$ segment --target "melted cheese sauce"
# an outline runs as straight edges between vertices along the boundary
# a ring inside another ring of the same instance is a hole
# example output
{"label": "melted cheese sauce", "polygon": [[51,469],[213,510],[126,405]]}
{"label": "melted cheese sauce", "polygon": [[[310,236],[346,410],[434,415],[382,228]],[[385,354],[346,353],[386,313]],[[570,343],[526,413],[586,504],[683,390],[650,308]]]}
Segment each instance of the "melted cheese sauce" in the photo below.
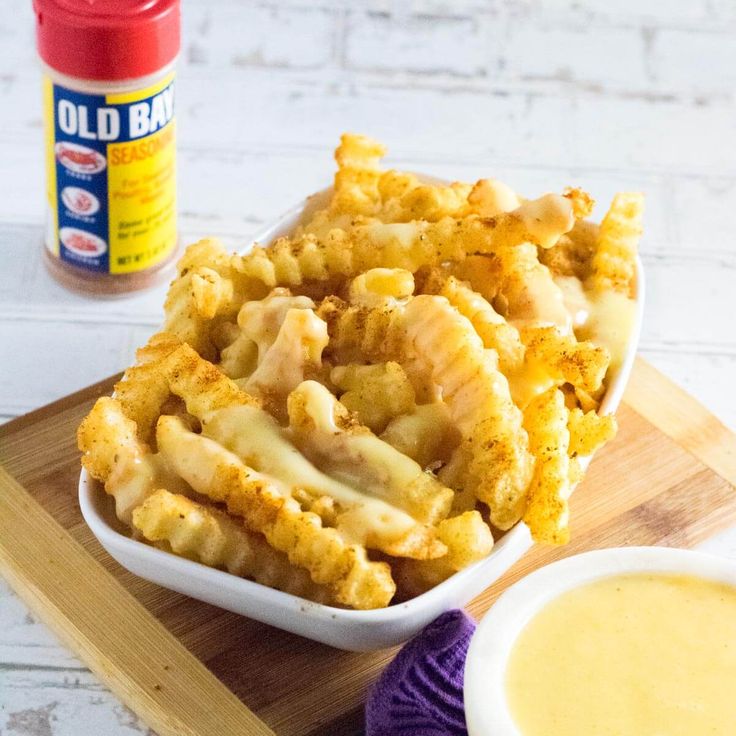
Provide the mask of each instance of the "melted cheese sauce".
{"label": "melted cheese sauce", "polygon": [[284,431],[265,411],[253,406],[233,406],[214,412],[203,429],[202,434],[216,441],[239,457],[249,466],[290,486],[305,489],[316,496],[329,495],[344,509],[351,511],[345,517],[343,525],[337,525],[353,543],[364,543],[374,534],[386,539],[397,539],[411,530],[417,523],[411,516],[381,499],[372,496],[325,474],[312,465],[287,438]]}
{"label": "melted cheese sauce", "polygon": [[568,592],[548,604],[522,631],[512,651],[507,670],[507,700],[522,736],[725,736],[736,731],[736,587],[689,576],[636,574],[610,577]]}
{"label": "melted cheese sauce", "polygon": [[163,458],[158,455],[133,453],[121,449],[116,463],[106,485],[106,490],[114,496],[116,516],[130,526],[133,509],[141,504],[156,490],[164,488],[174,493],[189,495],[190,490],[184,481],[170,471]]}
{"label": "melted cheese sauce", "polygon": [[589,340],[608,349],[611,356],[609,371],[617,371],[625,357],[636,314],[636,302],[623,293],[610,291],[592,293],[584,289],[583,285],[579,279],[573,276],[555,278],[555,282],[562,292],[566,308],[572,318],[572,324],[575,334],[579,340]]}

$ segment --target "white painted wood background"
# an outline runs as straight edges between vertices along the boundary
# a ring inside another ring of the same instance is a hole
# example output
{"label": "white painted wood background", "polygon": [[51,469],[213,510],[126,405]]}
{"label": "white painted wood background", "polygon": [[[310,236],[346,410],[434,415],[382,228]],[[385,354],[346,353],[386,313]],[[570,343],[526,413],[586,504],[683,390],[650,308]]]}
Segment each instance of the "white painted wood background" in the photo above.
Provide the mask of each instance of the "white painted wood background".
{"label": "white painted wood background", "polygon": [[[328,180],[332,172],[331,152],[342,130],[370,133],[390,146],[390,163],[454,178],[499,177],[530,196],[576,184],[586,187],[604,205],[617,189],[643,189],[647,195],[646,235],[642,246],[649,291],[641,352],[736,429],[736,250],[733,221],[736,211],[736,0],[533,0],[380,2],[376,0],[291,0],[280,2],[184,1],[183,41],[178,88],[180,221],[184,241],[214,233],[233,246],[246,243],[249,232]],[[35,56],[30,0],[0,0],[0,48],[0,421],[21,414],[121,369],[160,322],[163,290],[111,301],[96,301],[70,294],[51,281],[40,263],[43,203],[40,77]],[[147,729],[38,623],[0,580],[0,735],[5,736],[116,736],[147,733]],[[707,542],[705,548],[736,558],[736,531]]]}

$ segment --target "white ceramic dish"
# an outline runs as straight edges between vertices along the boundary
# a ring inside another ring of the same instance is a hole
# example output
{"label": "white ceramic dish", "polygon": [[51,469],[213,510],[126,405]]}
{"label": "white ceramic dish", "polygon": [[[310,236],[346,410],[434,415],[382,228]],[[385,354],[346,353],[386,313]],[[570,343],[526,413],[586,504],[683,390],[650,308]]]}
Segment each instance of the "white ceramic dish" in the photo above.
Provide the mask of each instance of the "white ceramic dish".
{"label": "white ceramic dish", "polygon": [[[130,538],[114,516],[112,504],[98,484],[82,471],[79,484],[79,500],[82,513],[89,527],[106,550],[125,568],[150,581],[220,607],[345,650],[364,651],[389,647],[405,641],[446,610],[463,606],[490,585],[530,548],[532,541],[527,527],[521,522],[498,541],[489,557],[461,571],[426,593],[404,603],[372,611],[353,611],[320,605],[164,552]],[[644,301],[644,277],[641,263],[637,260],[637,309],[628,350],[620,370],[613,380],[601,403],[601,413],[613,413],[619,405],[632,367],[639,338]],[[291,209],[283,216],[257,233],[253,239],[263,244],[292,231],[307,210],[314,210],[329,194],[331,189],[325,189]],[[425,176],[426,180],[439,181]]]}
{"label": "white ceramic dish", "polygon": [[631,573],[663,573],[686,574],[736,585],[736,565],[727,559],[693,551],[658,547],[630,547],[597,550],[567,558],[539,569],[506,590],[481,621],[471,641],[465,666],[464,697],[467,728],[470,736],[523,736],[514,723],[506,702],[505,681],[507,663],[515,641],[528,622],[548,603],[566,591],[609,576]]}

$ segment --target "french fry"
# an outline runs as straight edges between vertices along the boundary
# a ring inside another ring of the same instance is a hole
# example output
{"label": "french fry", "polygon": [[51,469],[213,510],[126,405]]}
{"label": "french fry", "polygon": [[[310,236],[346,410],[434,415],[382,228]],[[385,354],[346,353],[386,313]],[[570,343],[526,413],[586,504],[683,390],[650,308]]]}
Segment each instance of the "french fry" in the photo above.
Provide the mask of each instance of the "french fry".
{"label": "french fry", "polygon": [[526,346],[525,360],[530,364],[534,364],[554,378],[568,383],[590,394],[594,394],[601,388],[610,360],[610,354],[607,348],[585,341],[578,342],[573,334],[563,334],[554,326],[535,327],[522,328],[522,339]]}
{"label": "french fry", "polygon": [[492,523],[500,529],[508,529],[523,513],[527,485],[531,475],[533,461],[527,449],[527,438],[522,425],[522,415],[512,402],[506,378],[497,370],[469,321],[450,306],[445,298],[434,296],[419,296],[410,301],[404,311],[404,329],[415,358],[429,373],[433,382],[442,387],[443,398],[463,437],[463,444],[471,458],[465,474],[464,485],[469,485],[478,499],[489,505]]}
{"label": "french fry", "polygon": [[562,391],[552,388],[534,399],[525,411],[524,421],[529,437],[529,445],[537,460],[529,492],[528,503],[524,518],[535,540],[553,544],[565,544],[569,538],[569,515],[568,500],[572,489],[570,481],[570,466],[568,454],[570,435],[568,428],[568,413]]}
{"label": "french fry", "polygon": [[307,570],[315,583],[332,586],[339,603],[358,608],[373,608],[387,605],[396,590],[387,564],[369,561],[362,545],[346,543],[338,530],[324,527],[318,514],[302,511],[297,501],[283,492],[278,483],[244,465],[237,456],[229,452],[213,440],[191,433],[175,418],[161,417],[158,427],[158,444],[168,463],[198,492],[227,507],[230,513],[242,517],[250,531],[261,532],[272,547],[286,554],[290,562]]}
{"label": "french fry", "polygon": [[77,434],[79,447],[82,452],[82,463],[92,477],[103,482],[107,493],[114,498],[117,518],[129,525],[133,509],[141,504],[159,485],[166,484],[178,492],[188,492],[188,487],[177,477],[172,475],[159,456],[151,454],[148,447],[138,439],[135,422],[126,417],[119,402],[114,398],[102,397],[95,404],[80,426]]}
{"label": "french fry", "polygon": [[335,153],[335,159],[338,165],[334,183],[334,194],[331,205],[332,211],[365,214],[370,214],[375,208],[378,198],[378,181],[381,175],[379,163],[385,152],[384,146],[366,136],[345,134],[341,137],[341,142]]}
{"label": "french fry", "polygon": [[435,524],[448,515],[454,493],[426,472],[415,462],[375,436],[369,429],[352,421],[349,412],[325,387],[315,381],[305,381],[290,394],[288,408],[290,427],[301,450],[327,472],[336,477],[354,478],[354,485],[402,509],[421,522]]}
{"label": "french fry", "polygon": [[108,480],[116,463],[116,456],[120,451],[137,458],[146,453],[147,449],[137,437],[136,423],[125,415],[120,404],[115,398],[101,397],[95,403],[89,414],[84,418],[77,431],[78,446],[82,453],[82,464],[93,477],[103,482]]}
{"label": "french fry", "polygon": [[222,568],[233,574],[288,593],[331,605],[337,602],[335,595],[329,587],[313,583],[307,571],[292,565],[285,554],[272,548],[262,535],[251,532],[227,514],[217,509],[205,506],[184,496],[159,488],[131,513],[133,526],[150,542],[166,543],[174,553],[213,567]]}
{"label": "french fry", "polygon": [[497,369],[470,322],[456,311],[443,297],[422,295],[410,300],[402,307],[368,309],[351,307],[335,299],[323,302],[318,311],[327,321],[330,334],[330,348],[338,355],[362,353],[372,360],[384,358],[396,360],[405,368],[422,373],[442,390],[442,396],[463,438],[463,443],[471,458],[463,483],[471,486],[479,499],[490,505],[493,524],[505,530],[518,520],[523,512],[526,490],[531,474],[532,459],[527,450],[527,438],[522,426],[522,416],[511,400],[507,380]]}
{"label": "french fry", "polygon": [[171,395],[167,380],[162,369],[163,360],[182,345],[179,339],[167,333],[158,333],[149,339],[148,344],[137,351],[138,364],[127,369],[122,379],[115,384],[115,395],[125,415],[135,423],[138,436],[143,442],[151,444],[154,439],[156,421],[161,412],[162,407]]}
{"label": "french fry", "polygon": [[376,433],[382,432],[391,420],[398,416],[411,412],[415,407],[415,392],[409,379],[402,367],[396,362],[391,361],[368,365],[351,364],[334,367],[330,374],[331,381],[338,389],[340,402],[349,410],[355,413],[361,423]]}
{"label": "french fry", "polygon": [[570,411],[568,421],[568,428],[570,435],[569,453],[572,457],[589,456],[615,436],[617,429],[617,424],[614,415],[600,415],[593,411],[584,412],[579,408],[575,408]]}
{"label": "french fry", "polygon": [[442,296],[464,316],[469,319],[486,348],[495,350],[499,358],[499,366],[502,372],[507,375],[518,369],[524,358],[524,348],[517,329],[498,314],[489,302],[471,288],[454,277],[435,271],[425,283],[423,292]]}
{"label": "french fry", "polygon": [[409,412],[395,417],[380,435],[381,439],[390,444],[402,453],[413,459],[423,468],[434,470],[448,462],[452,454],[460,443],[461,436],[453,421],[447,406],[441,400],[430,403],[418,405]]}
{"label": "french fry", "polygon": [[336,528],[344,527],[351,537],[372,548],[397,556],[406,556],[420,559],[441,556],[446,550],[436,539],[436,532],[433,528],[420,523],[397,506],[363,492],[320,471],[288,441],[283,431],[269,414],[259,408],[248,406],[234,406],[225,412],[219,412],[203,428],[204,435],[235,454],[242,462],[258,471],[279,479],[291,487],[304,489],[313,497],[332,496],[338,507]]}
{"label": "french fry", "polygon": [[188,411],[204,423],[218,409],[235,404],[242,404],[259,406],[259,402],[249,394],[240,389],[215,366],[203,359],[187,344],[183,344],[169,355],[162,363],[162,369],[171,392],[184,399]]}
{"label": "french fry", "polygon": [[[232,260],[219,241],[205,238],[187,249],[177,265],[179,276],[171,283],[164,306],[165,316],[165,331],[188,343],[199,353],[208,358],[214,358],[217,351],[210,334],[213,320],[217,317],[225,319],[234,317],[245,296],[247,283],[232,267]],[[253,297],[262,297],[262,287],[257,285]]]}
{"label": "french fry", "polygon": [[631,290],[636,266],[636,255],[641,234],[644,199],[641,193],[627,192],[616,195],[600,226],[595,252],[592,259],[592,274],[589,280],[593,289],[602,290],[610,289],[628,294]]}
{"label": "french fry", "polygon": [[286,418],[286,401],[288,394],[307,378],[317,375],[322,366],[322,352],[328,343],[327,324],[318,317],[312,309],[290,309],[285,315],[276,339],[263,356],[260,363],[245,384],[245,390],[261,399],[265,407],[277,418],[281,420]]}
{"label": "french fry", "polygon": [[421,594],[442,582],[458,571],[488,556],[493,548],[493,537],[490,529],[477,510],[471,510],[440,522],[437,533],[448,548],[448,554],[444,557],[434,560],[421,561],[411,560],[399,560],[393,566],[400,598],[411,598]]}

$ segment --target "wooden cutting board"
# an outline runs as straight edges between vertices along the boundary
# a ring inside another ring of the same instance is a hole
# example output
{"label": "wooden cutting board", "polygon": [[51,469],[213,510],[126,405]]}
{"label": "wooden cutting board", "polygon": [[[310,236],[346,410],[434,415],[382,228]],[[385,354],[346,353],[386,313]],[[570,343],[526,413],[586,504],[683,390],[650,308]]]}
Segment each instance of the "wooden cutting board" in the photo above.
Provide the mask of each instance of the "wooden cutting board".
{"label": "wooden cutting board", "polygon": [[[0,471],[0,571],[33,610],[63,638],[129,707],[141,715],[160,736],[228,736],[232,734],[354,734],[362,732],[362,708],[367,689],[394,654],[393,650],[363,654],[342,652],[190,599],[134,577],[107,555],[85,526],[76,500],[79,465],[75,429],[97,396],[109,393],[115,379],[109,379],[1,427],[0,457],[6,472]],[[542,564],[586,549],[637,544],[689,547],[736,522],[736,437],[693,399],[644,362],[638,360],[619,414],[620,431],[616,439],[597,456],[572,500],[572,543],[564,548],[535,547],[500,580],[468,606],[473,616],[480,617],[505,587]]]}

